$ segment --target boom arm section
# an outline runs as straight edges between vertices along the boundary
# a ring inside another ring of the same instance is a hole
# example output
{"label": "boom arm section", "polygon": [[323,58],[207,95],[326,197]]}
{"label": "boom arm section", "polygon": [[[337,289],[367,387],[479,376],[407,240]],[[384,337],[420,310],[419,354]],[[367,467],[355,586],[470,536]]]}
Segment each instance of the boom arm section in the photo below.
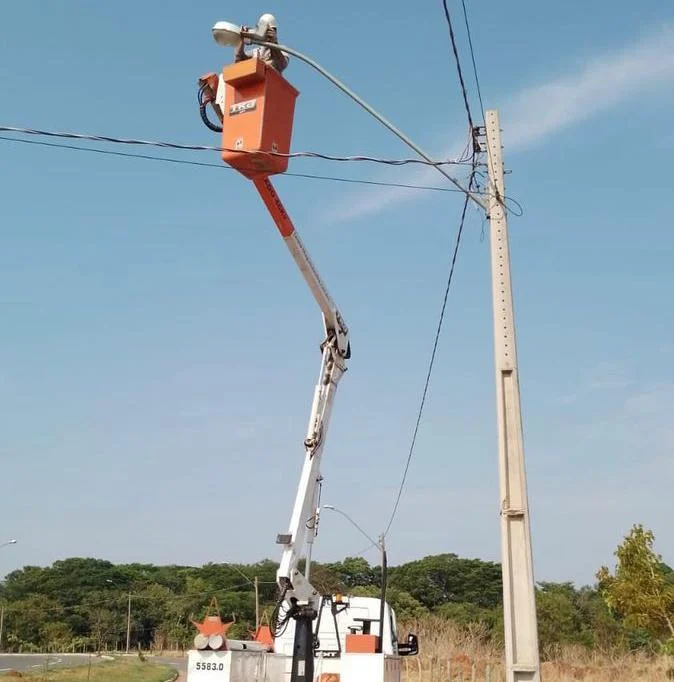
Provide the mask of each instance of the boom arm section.
{"label": "boom arm section", "polygon": [[293,224],[271,182],[268,178],[254,180],[254,184],[275,222],[303,276],[322,311],[325,325],[326,341],[334,337],[338,354],[347,360],[350,356],[349,332],[347,327],[296,231]]}
{"label": "boom arm section", "polygon": [[269,178],[254,180],[255,186],[273,218],[289,250],[322,311],[326,338],[321,345],[322,357],[319,377],[314,395],[305,443],[305,458],[292,514],[288,534],[278,536],[278,542],[283,545],[283,554],[277,574],[277,582],[282,593],[287,598],[295,597],[298,601],[313,601],[319,595],[306,578],[297,569],[297,564],[309,533],[315,533],[317,490],[320,478],[320,464],[337,386],[346,369],[346,361],[350,356],[349,331],[310,258]]}
{"label": "boom arm section", "polygon": [[309,582],[297,569],[297,564],[308,535],[315,532],[316,514],[316,494],[320,476],[320,465],[337,385],[346,369],[342,360],[336,356],[333,343],[324,346],[318,383],[315,390],[311,413],[306,438],[304,442],[305,458],[290,523],[288,535],[279,535],[279,541],[283,546],[283,552],[277,575],[277,581],[282,592],[286,592],[286,597],[294,596],[300,601],[310,601],[320,596]]}

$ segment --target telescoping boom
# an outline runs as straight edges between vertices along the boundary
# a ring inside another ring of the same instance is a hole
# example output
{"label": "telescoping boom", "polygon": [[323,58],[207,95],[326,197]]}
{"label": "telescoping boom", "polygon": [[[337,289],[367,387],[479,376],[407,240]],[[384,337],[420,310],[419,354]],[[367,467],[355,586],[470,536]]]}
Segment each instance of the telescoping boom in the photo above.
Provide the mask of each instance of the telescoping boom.
{"label": "telescoping boom", "polygon": [[301,601],[314,600],[318,593],[298,570],[297,565],[308,535],[316,533],[317,517],[317,493],[320,480],[320,464],[337,386],[346,369],[346,361],[351,354],[348,328],[309,256],[270,179],[254,179],[254,184],[275,222],[281,235],[313,294],[322,312],[325,333],[324,341],[321,345],[322,356],[318,382],[315,390],[305,443],[305,458],[287,535],[280,534],[277,540],[284,548],[277,576],[279,587],[288,597],[292,595]]}
{"label": "telescoping boom", "polygon": [[[225,66],[221,74],[210,73],[200,78],[199,99],[201,117],[209,128],[222,134],[222,160],[253,182],[321,311],[324,330],[318,379],[314,392],[304,445],[304,460],[287,531],[276,536],[282,551],[277,573],[278,597],[266,636],[260,627],[251,640],[227,639],[228,624],[223,624],[217,616],[207,616],[203,623],[196,623],[195,648],[189,652],[187,682],[385,682],[401,682],[401,657],[418,653],[417,636],[409,634],[406,642],[398,642],[396,615],[384,598],[321,594],[311,583],[311,548],[318,529],[321,481],[321,462],[336,392],[351,354],[349,329],[320,276],[268,176],[287,170],[295,102],[299,92],[275,69],[257,56]],[[237,46],[237,54],[241,53],[240,41],[253,34],[252,30],[219,21],[213,29],[218,41]],[[262,15],[256,33],[263,36],[276,21],[272,15]],[[209,104],[216,113],[221,125],[211,123],[206,112]],[[302,558],[305,562],[304,575],[298,568]]]}

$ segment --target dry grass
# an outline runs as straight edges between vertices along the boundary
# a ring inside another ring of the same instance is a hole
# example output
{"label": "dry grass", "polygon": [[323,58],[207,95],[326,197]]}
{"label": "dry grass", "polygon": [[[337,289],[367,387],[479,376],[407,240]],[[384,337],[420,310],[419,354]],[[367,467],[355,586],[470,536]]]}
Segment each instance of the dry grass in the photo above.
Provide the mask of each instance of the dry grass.
{"label": "dry grass", "polygon": [[175,678],[175,670],[169,666],[132,659],[117,659],[119,660],[98,662],[90,666],[86,665],[71,668],[45,669],[19,673],[7,673],[0,675],[0,679],[14,680],[23,679],[33,682],[162,682]]}
{"label": "dry grass", "polygon": [[[405,658],[405,669],[404,682],[500,682],[505,681],[502,652],[493,645],[486,644],[485,631],[477,625],[471,629],[463,630],[443,619],[426,618],[417,622],[405,623],[399,630],[401,635],[408,631],[415,632],[419,638],[420,656]],[[663,657],[654,659],[641,655],[611,655],[588,651],[581,648],[569,647],[546,653],[546,660],[541,667],[542,682],[666,682],[674,679],[674,660]]]}

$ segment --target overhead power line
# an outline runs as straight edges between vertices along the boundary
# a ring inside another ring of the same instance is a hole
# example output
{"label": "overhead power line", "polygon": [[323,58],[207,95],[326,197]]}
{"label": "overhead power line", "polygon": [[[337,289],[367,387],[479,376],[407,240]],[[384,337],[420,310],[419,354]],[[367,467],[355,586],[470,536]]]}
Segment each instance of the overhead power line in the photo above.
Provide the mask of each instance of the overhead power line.
{"label": "overhead power line", "polygon": [[[466,4],[466,0],[461,0],[465,25],[468,41],[475,83],[479,102],[482,119],[482,126],[486,125],[485,107],[482,96],[480,82],[477,68],[475,55]],[[494,174],[494,169],[492,165],[492,155],[487,152],[487,159],[490,172]],[[523,211],[522,207],[518,204],[519,213],[514,215],[522,215]],[[505,202],[503,204],[505,209]]]}
{"label": "overhead power line", "polygon": [[233,152],[248,154],[256,154],[263,153],[269,156],[288,158],[316,158],[324,160],[344,162],[370,162],[385,165],[398,166],[416,164],[437,167],[448,165],[467,165],[465,161],[455,160],[447,160],[430,162],[424,159],[411,158],[403,159],[389,159],[367,156],[336,156],[315,152],[298,152],[286,153],[254,150],[238,149],[205,145],[182,144],[173,142],[148,140],[95,135],[81,133],[59,132],[8,126],[0,126],[0,131],[54,138],[71,139],[127,145],[139,145],[180,150],[197,151]]}
{"label": "overhead power line", "polygon": [[[64,143],[48,142],[41,140],[30,140],[0,135],[0,141],[9,142],[98,154],[105,156],[114,156],[131,159],[137,159],[182,165],[233,170],[230,166],[222,163],[211,163],[203,161],[194,161],[190,159],[176,159],[164,156],[157,156],[150,154],[139,154],[128,152],[121,152],[93,147],[81,147]],[[312,173],[300,173],[284,172],[283,175],[290,177],[311,179],[379,187],[396,187],[402,189],[416,189],[437,192],[447,192],[464,194],[464,190],[451,187],[442,187],[412,183],[396,182],[389,182],[381,180],[366,180],[328,175],[320,175]],[[27,128],[15,128],[7,126],[0,126],[0,131],[12,132],[29,131],[28,134],[56,136],[75,136],[75,133],[50,133],[46,131],[36,131],[32,132]],[[513,215],[520,216],[525,212],[520,203],[511,197],[507,196],[500,199],[506,211],[513,212],[505,205],[509,200],[517,207],[519,212]],[[213,147],[193,145],[196,150],[205,150],[218,151],[220,147]],[[473,193],[479,196],[489,197],[490,193],[486,191],[477,191]],[[468,163],[463,154],[456,165],[464,165]],[[156,144],[151,142],[139,141],[139,144]],[[179,146],[179,149],[190,149],[187,145]],[[428,163],[417,159],[409,159],[415,162]],[[76,139],[88,139],[87,136],[80,136]],[[168,145],[172,143],[156,143],[160,145]],[[125,143],[133,143],[129,141],[120,140]],[[346,159],[350,157],[340,157]],[[368,157],[359,157],[363,159]]]}
{"label": "overhead power line", "polygon": [[474,126],[473,119],[471,113],[469,101],[465,84],[459,56],[452,22],[447,2],[447,0],[443,0],[443,4],[446,21],[448,25],[449,33],[455,60],[458,75],[461,88],[469,126],[472,133]]}
{"label": "overhead power line", "polygon": [[[442,304],[430,359],[426,374],[424,386],[405,466],[401,482],[396,497],[392,512],[383,536],[387,536],[397,513],[402,494],[405,486],[410,465],[415,449],[419,429],[425,405],[435,360],[440,336],[444,319],[447,303],[464,226],[469,199],[466,194],[461,214],[458,231],[452,256]],[[468,188],[472,188],[474,176],[472,174]]]}
{"label": "overhead power line", "polygon": [[[144,160],[217,169],[231,171],[235,169],[223,163],[215,163],[195,161],[186,159],[178,159],[167,157],[109,150],[91,147],[83,147],[62,143],[14,138],[0,135],[0,141],[25,144],[49,148],[92,153],[107,156],[112,156],[138,160]],[[282,175],[292,177],[364,185],[454,193],[463,193],[462,191],[453,187],[443,187],[418,184],[368,180],[316,174],[285,172]],[[486,197],[488,193],[481,193]]]}
{"label": "overhead power line", "polygon": [[[466,194],[459,223],[459,227],[452,257],[441,310],[423,390],[402,479],[400,483],[393,508],[384,536],[387,535],[395,518],[405,486],[410,465],[415,449],[419,428],[423,414],[433,369],[448,298],[451,285],[468,206],[469,194]],[[443,5],[460,85],[470,133],[469,143],[460,160],[467,160],[470,148],[470,161],[472,168],[469,184],[469,192],[473,187],[477,166],[477,155],[480,150],[475,138],[475,128],[457,46],[452,22],[447,0],[443,0]],[[469,41],[473,66],[483,119],[484,119],[484,109],[479,88],[479,82],[466,9],[465,0],[462,0],[464,15]]]}
{"label": "overhead power line", "polygon": [[472,40],[465,0],[461,0],[462,2],[463,12],[467,34],[473,70],[480,107],[483,123],[485,122],[485,110],[482,97],[475,56]]}

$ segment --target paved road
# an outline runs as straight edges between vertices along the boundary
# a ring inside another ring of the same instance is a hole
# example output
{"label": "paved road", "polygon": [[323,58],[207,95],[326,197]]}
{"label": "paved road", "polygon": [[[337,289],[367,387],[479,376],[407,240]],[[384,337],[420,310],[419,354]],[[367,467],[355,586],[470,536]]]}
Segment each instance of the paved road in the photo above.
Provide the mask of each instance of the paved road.
{"label": "paved road", "polygon": [[[11,670],[20,671],[27,671],[43,669],[47,666],[51,669],[62,667],[72,667],[82,665],[87,665],[89,661],[89,654],[0,654],[0,673]],[[98,662],[102,660],[100,657],[91,656],[92,662]]]}

